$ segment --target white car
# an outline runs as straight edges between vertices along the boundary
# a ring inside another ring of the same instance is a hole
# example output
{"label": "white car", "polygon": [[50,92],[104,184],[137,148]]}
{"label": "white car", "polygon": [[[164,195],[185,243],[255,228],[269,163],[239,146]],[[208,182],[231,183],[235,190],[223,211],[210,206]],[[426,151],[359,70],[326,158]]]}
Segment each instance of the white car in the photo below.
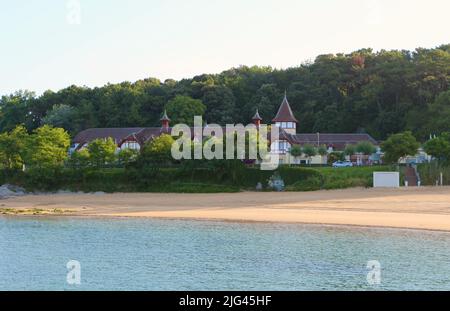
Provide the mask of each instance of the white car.
{"label": "white car", "polygon": [[331,165],[335,168],[346,167],[353,167],[353,163],[349,161],[338,161],[336,162],[335,162]]}

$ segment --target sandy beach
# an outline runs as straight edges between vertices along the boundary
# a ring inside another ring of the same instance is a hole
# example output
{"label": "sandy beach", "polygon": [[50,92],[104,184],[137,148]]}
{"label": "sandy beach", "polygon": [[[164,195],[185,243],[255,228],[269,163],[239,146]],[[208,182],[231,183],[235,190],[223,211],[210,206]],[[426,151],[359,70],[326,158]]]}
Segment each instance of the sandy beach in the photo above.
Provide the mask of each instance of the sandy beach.
{"label": "sandy beach", "polygon": [[232,194],[127,194],[122,193],[110,194],[71,194],[33,195],[0,200],[0,210],[20,211],[27,215],[27,211],[39,210],[44,215],[93,216],[116,217],[143,217],[222,220],[229,221],[246,221],[279,222],[387,227],[438,230],[450,231],[450,187],[383,189],[353,189],[299,193],[266,193],[248,192]]}

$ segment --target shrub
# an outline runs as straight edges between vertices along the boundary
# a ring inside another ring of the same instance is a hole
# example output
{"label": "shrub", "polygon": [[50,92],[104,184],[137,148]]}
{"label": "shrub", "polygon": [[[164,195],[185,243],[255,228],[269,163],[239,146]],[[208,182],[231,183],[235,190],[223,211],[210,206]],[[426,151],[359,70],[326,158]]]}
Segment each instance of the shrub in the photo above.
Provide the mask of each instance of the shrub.
{"label": "shrub", "polygon": [[166,166],[173,161],[171,151],[174,140],[169,134],[164,134],[146,143],[142,149],[140,154],[137,160],[137,165],[145,166],[151,163],[159,167]]}
{"label": "shrub", "polygon": [[374,166],[370,167],[356,167],[340,169],[332,168],[327,168],[317,169],[323,176],[324,180],[323,189],[339,189],[355,187],[368,187],[372,186],[373,180],[373,172],[380,171],[390,171],[394,170],[394,167],[386,166]]}
{"label": "shrub", "polygon": [[136,161],[138,157],[139,153],[139,151],[127,148],[127,149],[121,149],[117,155],[117,161],[119,166],[121,166],[121,167],[130,165]]}
{"label": "shrub", "polygon": [[341,152],[333,152],[328,155],[328,165],[332,165],[334,162],[341,161],[345,160],[345,154]]}
{"label": "shrub", "polygon": [[440,165],[436,160],[435,162],[424,164],[418,165],[418,170],[420,177],[422,185],[431,186],[435,186],[438,180],[440,183],[440,174],[443,173],[443,181],[444,185],[450,185],[450,166],[446,166]]}
{"label": "shrub", "polygon": [[298,181],[291,185],[287,187],[286,188],[287,191],[316,191],[321,189],[323,183],[322,179],[318,176],[312,176],[300,181]]}
{"label": "shrub", "polygon": [[376,148],[371,142],[367,141],[363,141],[359,143],[358,143],[355,148],[356,152],[366,155],[370,155],[375,153],[377,150]]}
{"label": "shrub", "polygon": [[312,177],[316,177],[320,178],[321,176],[320,172],[317,170],[312,168],[292,167],[283,166],[278,169],[278,171],[282,179],[283,179],[286,185],[291,185],[299,181],[305,180]]}
{"label": "shrub", "polygon": [[295,146],[292,146],[289,152],[293,157],[298,157],[302,155],[303,153],[303,152],[302,148],[298,145],[293,145]]}
{"label": "shrub", "polygon": [[74,151],[67,160],[66,164],[68,167],[75,168],[85,168],[89,166],[90,164],[90,155],[88,150],[87,149],[83,149],[79,151]]}
{"label": "shrub", "polygon": [[328,178],[324,184],[323,188],[328,190],[337,189],[353,188],[358,187],[370,187],[372,183],[371,182],[369,178],[353,177],[351,178],[344,179],[336,178]]}
{"label": "shrub", "polygon": [[[265,188],[270,177],[277,173],[281,176],[288,191],[310,191],[322,189],[339,189],[353,187],[370,187],[372,183],[373,172],[391,170],[395,167],[380,166],[376,167],[359,167],[340,169],[328,168],[310,168],[282,166],[276,171],[263,171],[257,168],[247,167],[237,163],[231,163],[225,164],[220,162],[214,163],[210,162],[200,167],[195,166],[189,168],[177,167],[163,168],[149,165],[138,168],[105,168],[101,169],[91,168],[78,169],[68,168],[35,168],[25,171],[10,171],[2,170],[0,177],[1,183],[9,183],[22,186],[31,191],[36,190],[52,191],[61,189],[66,190],[93,192],[99,191],[112,192],[195,192],[203,193],[222,192],[234,192],[244,189],[254,190],[257,184],[261,183]],[[433,169],[428,167],[420,166],[422,179],[430,181],[422,184],[434,184],[442,168]],[[444,182],[449,183],[450,169],[444,171]]]}
{"label": "shrub", "polygon": [[407,132],[395,134],[390,136],[387,140],[382,143],[382,149],[385,153],[384,158],[385,162],[390,163],[397,163],[400,158],[410,155],[416,155],[417,151],[420,146],[416,139],[411,132],[407,131]]}
{"label": "shrub", "polygon": [[29,169],[22,177],[22,184],[26,189],[31,190],[40,190],[47,191],[56,190],[60,188],[64,184],[63,178],[62,169],[58,167],[54,168],[48,167],[50,168],[37,168]]}
{"label": "shrub", "polygon": [[116,156],[115,152],[116,152],[117,147],[112,137],[107,139],[97,139],[93,141],[89,144],[87,148],[91,164],[97,167],[103,167],[108,164],[109,165],[115,162]]}

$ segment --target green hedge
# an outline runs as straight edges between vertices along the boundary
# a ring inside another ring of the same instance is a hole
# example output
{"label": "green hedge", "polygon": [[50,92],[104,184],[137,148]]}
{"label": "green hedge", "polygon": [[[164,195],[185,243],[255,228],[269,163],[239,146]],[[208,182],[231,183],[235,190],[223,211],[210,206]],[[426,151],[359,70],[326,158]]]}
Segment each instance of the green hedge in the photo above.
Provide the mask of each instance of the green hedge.
{"label": "green hedge", "polygon": [[[254,190],[257,184],[261,183],[266,190],[268,182],[274,171],[265,171],[255,168],[231,164],[216,163],[215,166],[209,167],[191,168],[181,167],[161,168],[147,167],[143,168],[77,169],[62,168],[52,169],[35,169],[24,172],[1,172],[0,177],[3,184],[7,182],[24,187],[28,190],[50,191],[65,190],[91,192],[101,191],[108,192],[235,192],[241,190]],[[370,187],[372,183],[372,175],[374,171],[384,171],[394,169],[390,167],[361,167],[336,169],[332,168],[312,168],[281,166],[277,171],[285,183],[287,190],[294,191],[310,191],[322,189],[336,189],[354,187]]]}
{"label": "green hedge", "polygon": [[379,171],[395,171],[397,167],[393,166],[372,166],[370,167],[362,167],[340,168],[323,168],[317,170],[323,175],[323,183],[322,188],[327,190],[336,189],[340,189],[358,187],[372,187],[373,183],[373,173]]}
{"label": "green hedge", "polygon": [[293,184],[286,187],[287,192],[288,191],[314,191],[321,190],[323,186],[323,180],[322,178],[317,176],[312,176],[314,177],[310,177],[303,180],[298,181]]}

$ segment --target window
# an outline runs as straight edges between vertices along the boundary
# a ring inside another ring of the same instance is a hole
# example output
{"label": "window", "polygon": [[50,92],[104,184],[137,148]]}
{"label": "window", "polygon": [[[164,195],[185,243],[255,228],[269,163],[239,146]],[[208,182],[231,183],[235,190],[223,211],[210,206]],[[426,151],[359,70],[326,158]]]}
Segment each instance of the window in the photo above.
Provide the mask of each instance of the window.
{"label": "window", "polygon": [[290,150],[291,146],[291,144],[286,141],[282,140],[283,141],[274,141],[271,145],[271,151],[277,153],[285,153]]}
{"label": "window", "polygon": [[285,152],[289,150],[291,146],[290,145],[287,141],[278,141],[278,151]]}
{"label": "window", "polygon": [[140,150],[140,145],[136,142],[129,141],[131,142],[126,142],[122,145],[121,149],[125,149]]}

